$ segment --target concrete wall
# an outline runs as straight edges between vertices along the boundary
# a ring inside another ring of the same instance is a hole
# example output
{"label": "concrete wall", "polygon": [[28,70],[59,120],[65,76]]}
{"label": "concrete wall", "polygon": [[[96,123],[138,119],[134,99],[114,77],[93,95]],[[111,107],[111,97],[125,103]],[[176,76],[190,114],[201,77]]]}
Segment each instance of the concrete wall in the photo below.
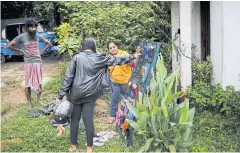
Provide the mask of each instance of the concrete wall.
{"label": "concrete wall", "polygon": [[180,35],[178,33],[178,29],[180,29],[180,14],[179,1],[174,1],[172,2],[171,3],[171,27],[172,35],[172,39],[175,44],[175,46],[173,43],[172,47],[173,45],[172,56],[172,65],[173,71],[176,69],[180,62],[180,57],[177,53],[177,49],[176,46],[179,47],[180,45]]}
{"label": "concrete wall", "polygon": [[[235,89],[240,90],[240,37],[240,2],[214,1],[210,1],[210,26],[211,52],[211,56],[213,67],[213,75],[212,84],[220,83],[223,88],[229,85],[235,86]],[[192,56],[191,48],[193,43],[195,46],[195,52],[192,53],[199,58],[201,57],[201,48],[200,9],[200,2],[180,1],[182,2],[171,2],[172,6],[171,7],[172,15],[171,13],[172,21],[172,38],[175,38],[175,34],[179,26],[180,28],[180,38],[174,40],[176,44],[179,44],[184,54],[189,57],[193,57]],[[181,82],[183,87],[190,85],[192,80],[191,71],[191,60],[181,55]],[[173,54],[173,65],[177,62],[176,54]]]}
{"label": "concrete wall", "polygon": [[211,45],[210,43],[211,49],[210,54],[213,66],[213,76],[212,82],[213,84],[220,83],[221,85],[223,84],[223,80],[222,73],[223,73],[222,69],[224,60],[223,55],[223,44],[224,46],[223,39],[224,36],[223,31],[223,2],[211,1],[210,4],[210,33]]}
{"label": "concrete wall", "polygon": [[181,54],[181,86],[184,87],[190,86],[192,83],[192,71],[191,64],[192,52],[191,48],[192,44],[192,33],[191,35],[192,29],[192,2],[190,1],[181,1],[180,4],[180,30],[181,28],[180,37],[180,44],[182,51],[183,54]]}
{"label": "concrete wall", "polygon": [[199,59],[201,59],[201,30],[200,13],[200,2],[198,1],[193,1],[192,4],[192,10],[191,15],[192,13],[191,21],[192,19],[191,23],[192,25],[191,32],[192,46],[193,56]]}
{"label": "concrete wall", "polygon": [[223,4],[223,44],[224,42],[223,49],[223,59],[224,57],[223,64],[223,79],[222,84],[224,88],[228,85],[233,85],[237,88],[236,89],[240,90],[240,39],[240,2],[230,2],[224,1]]}

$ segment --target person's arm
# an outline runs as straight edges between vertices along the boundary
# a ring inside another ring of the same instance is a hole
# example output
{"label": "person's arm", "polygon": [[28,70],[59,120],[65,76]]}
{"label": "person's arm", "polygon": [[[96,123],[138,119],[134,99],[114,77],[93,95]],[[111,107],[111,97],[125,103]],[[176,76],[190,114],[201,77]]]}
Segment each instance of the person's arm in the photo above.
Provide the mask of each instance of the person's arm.
{"label": "person's arm", "polygon": [[76,56],[74,56],[71,61],[70,64],[67,69],[64,80],[63,79],[62,87],[59,91],[58,98],[60,100],[62,100],[65,95],[66,97],[67,92],[68,92],[72,85],[73,80],[75,75],[76,67]]}
{"label": "person's arm", "polygon": [[23,52],[23,53],[25,52],[21,49],[14,47],[12,47],[18,43],[21,43],[22,39],[22,35],[20,35],[18,36],[11,41],[7,46],[7,48],[8,48],[15,51]]}
{"label": "person's arm", "polygon": [[138,58],[141,54],[135,54],[133,55],[117,56],[106,56],[106,63],[105,61],[106,66],[122,65],[130,63],[131,61]]}
{"label": "person's arm", "polygon": [[48,49],[51,45],[51,43],[47,40],[41,36],[39,36],[39,40],[40,42],[44,42],[46,45],[41,51],[40,49],[40,54],[41,54]]}

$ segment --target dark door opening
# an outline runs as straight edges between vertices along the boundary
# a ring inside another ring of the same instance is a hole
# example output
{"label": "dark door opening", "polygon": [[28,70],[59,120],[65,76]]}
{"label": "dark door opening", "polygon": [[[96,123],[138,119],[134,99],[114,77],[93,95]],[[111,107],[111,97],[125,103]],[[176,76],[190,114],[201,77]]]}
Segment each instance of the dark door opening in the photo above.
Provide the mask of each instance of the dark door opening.
{"label": "dark door opening", "polygon": [[210,2],[208,1],[201,1],[200,4],[201,21],[201,58],[202,60],[206,60],[206,57],[209,56],[210,56]]}

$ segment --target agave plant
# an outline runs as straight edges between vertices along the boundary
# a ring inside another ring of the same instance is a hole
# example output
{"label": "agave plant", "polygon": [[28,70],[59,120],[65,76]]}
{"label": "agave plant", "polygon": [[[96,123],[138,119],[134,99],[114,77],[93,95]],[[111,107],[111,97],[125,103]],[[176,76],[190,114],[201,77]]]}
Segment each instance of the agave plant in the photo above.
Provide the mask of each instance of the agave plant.
{"label": "agave plant", "polygon": [[155,152],[166,151],[174,152],[179,151],[188,151],[188,147],[192,146],[192,131],[191,131],[195,108],[189,109],[189,101],[187,98],[182,104],[177,104],[176,100],[182,95],[181,91],[177,91],[176,88],[174,90],[174,83],[177,84],[180,69],[179,68],[171,74],[167,75],[167,70],[164,63],[162,56],[157,62],[156,71],[156,77],[153,77],[150,83],[151,96],[144,94],[142,99],[142,94],[139,94],[139,101],[136,106],[136,108],[131,105],[127,103],[128,108],[133,114],[136,117],[137,121],[128,120],[129,124],[136,130],[138,134],[142,135],[146,139],[145,143],[138,152],[157,151]]}

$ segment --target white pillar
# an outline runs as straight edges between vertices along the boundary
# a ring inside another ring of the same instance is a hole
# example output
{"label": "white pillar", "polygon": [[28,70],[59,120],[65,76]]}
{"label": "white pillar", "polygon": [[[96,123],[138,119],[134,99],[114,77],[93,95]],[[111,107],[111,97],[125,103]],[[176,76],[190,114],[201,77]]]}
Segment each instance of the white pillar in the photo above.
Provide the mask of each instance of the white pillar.
{"label": "white pillar", "polygon": [[172,35],[172,39],[174,43],[173,45],[172,43],[172,70],[174,71],[177,67],[180,62],[180,58],[178,54],[177,55],[177,50],[176,46],[179,47],[180,45],[180,34],[178,34],[178,29],[180,29],[180,12],[179,3],[181,2],[177,1],[172,1],[171,4],[171,27]]}
{"label": "white pillar", "polygon": [[191,85],[192,83],[192,76],[191,59],[192,55],[191,50],[192,41],[191,40],[191,28],[192,22],[191,24],[192,2],[190,1],[180,1],[180,36],[181,52],[184,54],[181,54],[181,86],[184,88]]}
{"label": "white pillar", "polygon": [[191,20],[192,20],[191,33],[192,47],[192,57],[196,57],[197,59],[201,59],[201,26],[200,9],[200,1],[193,1],[192,4],[192,11],[191,15],[192,13]]}
{"label": "white pillar", "polygon": [[213,77],[212,83],[215,84],[220,83],[220,85],[223,85],[223,62],[224,64],[223,52],[224,40],[223,42],[224,37],[223,32],[223,2],[219,1],[211,1],[210,4],[210,33],[211,45],[210,43],[211,50],[210,54],[213,67],[213,72],[212,79]]}

